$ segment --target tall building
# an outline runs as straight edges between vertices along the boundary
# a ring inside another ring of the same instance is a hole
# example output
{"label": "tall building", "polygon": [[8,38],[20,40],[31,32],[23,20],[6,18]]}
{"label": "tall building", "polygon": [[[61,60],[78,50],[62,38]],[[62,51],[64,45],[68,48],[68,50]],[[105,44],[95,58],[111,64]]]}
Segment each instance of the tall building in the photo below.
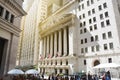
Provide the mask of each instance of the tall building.
{"label": "tall building", "polygon": [[84,70],[86,72],[90,71],[94,73],[93,67],[99,64],[104,63],[120,63],[120,27],[120,1],[118,0],[53,0],[53,2],[48,2],[47,11],[48,14],[46,19],[40,23],[39,28],[40,26],[40,49],[39,56],[40,54],[39,63],[39,69],[41,73],[49,73],[53,72],[57,74],[58,73],[72,74],[80,72]]}
{"label": "tall building", "polygon": [[17,50],[18,44],[19,34],[21,30],[20,29],[20,25],[21,17],[26,14],[24,10],[23,11],[22,6],[23,0],[0,0],[0,75],[8,73],[7,72],[7,71],[15,67],[16,59]]}
{"label": "tall building", "polygon": [[26,6],[27,5],[25,9],[27,11],[27,15],[22,18],[21,29],[22,29],[20,37],[19,45],[18,54],[18,59],[17,64],[18,66],[22,66],[24,69],[25,67],[28,68],[32,66],[37,65],[39,52],[39,45],[38,47],[39,41],[38,43],[39,34],[38,36],[39,32],[38,23],[44,19],[46,15],[44,12],[46,12],[46,3],[45,1],[47,0],[30,0],[32,1],[28,1],[28,5],[26,2]]}

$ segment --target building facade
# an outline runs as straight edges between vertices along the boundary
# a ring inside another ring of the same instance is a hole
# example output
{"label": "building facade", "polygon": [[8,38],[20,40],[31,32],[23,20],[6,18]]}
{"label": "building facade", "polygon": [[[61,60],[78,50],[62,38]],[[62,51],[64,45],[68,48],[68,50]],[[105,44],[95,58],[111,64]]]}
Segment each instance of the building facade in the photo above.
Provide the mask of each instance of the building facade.
{"label": "building facade", "polygon": [[119,29],[120,23],[119,24],[120,18],[120,1],[118,0],[65,0],[56,0],[52,2],[48,2],[47,13],[48,14],[46,19],[40,23],[39,28],[40,26],[40,49],[39,56],[40,54],[39,62],[38,66],[41,73],[50,73],[52,72],[58,74],[56,73],[60,73],[71,74],[78,73],[84,70],[86,72],[90,71],[94,73],[94,71],[93,67],[101,63],[120,63],[120,32],[119,34],[120,27]]}
{"label": "building facade", "polygon": [[39,33],[38,24],[44,17],[45,19],[45,13],[43,13],[47,11],[45,9],[46,3],[45,1],[47,0],[42,1],[44,0],[30,0],[32,1],[27,1],[29,2],[25,4],[27,5],[25,9],[27,13],[27,15],[22,18],[21,28],[22,30],[20,37],[19,44],[18,54],[18,58],[17,65],[20,66],[28,68],[31,66],[37,65],[38,59],[39,48],[38,47],[39,42],[38,41],[39,35],[38,35]]}
{"label": "building facade", "polygon": [[0,75],[8,73],[7,72],[7,71],[15,67],[16,59],[17,50],[18,44],[19,34],[21,30],[20,29],[20,25],[21,17],[26,14],[22,8],[22,6],[23,0],[0,0]]}

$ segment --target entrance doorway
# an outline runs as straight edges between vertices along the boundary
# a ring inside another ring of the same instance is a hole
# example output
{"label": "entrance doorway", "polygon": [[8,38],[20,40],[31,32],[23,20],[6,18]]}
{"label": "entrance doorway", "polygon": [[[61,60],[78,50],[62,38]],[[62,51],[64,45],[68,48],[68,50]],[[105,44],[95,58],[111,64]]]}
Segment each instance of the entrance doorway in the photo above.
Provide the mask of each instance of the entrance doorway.
{"label": "entrance doorway", "polygon": [[94,62],[94,66],[98,65],[99,63],[100,65],[100,61],[99,60],[95,60]]}
{"label": "entrance doorway", "polygon": [[3,74],[4,70],[4,68],[6,57],[7,45],[7,40],[3,38],[0,37],[0,75]]}

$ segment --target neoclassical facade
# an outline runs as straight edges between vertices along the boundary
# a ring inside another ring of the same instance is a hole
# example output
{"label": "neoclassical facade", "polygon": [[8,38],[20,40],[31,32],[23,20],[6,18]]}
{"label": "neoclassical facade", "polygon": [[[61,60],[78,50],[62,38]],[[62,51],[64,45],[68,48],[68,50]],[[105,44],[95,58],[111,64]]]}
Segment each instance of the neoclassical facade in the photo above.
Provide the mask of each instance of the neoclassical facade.
{"label": "neoclassical facade", "polygon": [[120,60],[120,36],[119,30],[120,23],[119,25],[120,17],[120,4],[119,0],[91,0],[72,0],[68,1],[60,0],[62,1],[56,0],[59,2],[54,1],[48,4],[48,8],[47,12],[49,12],[47,18],[39,24],[40,30],[40,42],[39,49],[40,47],[39,54],[40,59],[39,57],[38,67],[41,73],[50,73],[52,72],[57,74],[58,73],[72,74],[82,72],[80,71],[84,71],[86,72],[90,71],[95,74],[95,70],[92,68],[95,66],[102,63],[115,63],[119,64]]}
{"label": "neoclassical facade", "polygon": [[23,11],[22,6],[23,0],[0,0],[0,75],[6,74],[8,70],[9,70],[15,67],[16,59],[17,50],[18,44],[19,34],[21,30],[20,29],[20,25],[21,17],[26,14],[24,10]]}

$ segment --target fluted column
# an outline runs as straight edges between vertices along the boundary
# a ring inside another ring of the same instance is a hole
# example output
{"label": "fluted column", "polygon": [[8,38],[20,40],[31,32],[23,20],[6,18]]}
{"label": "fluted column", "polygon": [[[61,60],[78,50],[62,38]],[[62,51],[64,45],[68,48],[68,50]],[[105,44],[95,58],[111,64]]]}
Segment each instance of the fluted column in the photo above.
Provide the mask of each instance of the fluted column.
{"label": "fluted column", "polygon": [[47,50],[46,55],[48,58],[49,54],[49,36],[47,36]]}
{"label": "fluted column", "polygon": [[44,40],[43,45],[43,57],[45,57],[45,38],[42,40]]}
{"label": "fluted column", "polygon": [[59,55],[62,55],[62,40],[61,29],[59,32],[59,47],[58,52],[59,50]]}
{"label": "fluted column", "polygon": [[52,58],[53,52],[53,34],[51,34],[50,37],[51,41],[50,39],[50,54]]}
{"label": "fluted column", "polygon": [[46,50],[47,41],[45,36],[44,41],[44,57],[46,57],[46,52],[47,48]]}
{"label": "fluted column", "polygon": [[63,40],[64,44],[64,50],[63,53],[64,51],[64,56],[68,55],[67,54],[67,30],[68,29],[64,28],[64,36],[63,34],[64,38],[64,42]]}
{"label": "fluted column", "polygon": [[43,55],[43,48],[44,50],[43,46],[44,47],[43,43],[43,39],[40,40],[40,45],[39,54],[42,55]]}
{"label": "fluted column", "polygon": [[55,35],[54,38],[54,56],[56,56],[57,52],[57,32],[55,32],[54,35]]}

